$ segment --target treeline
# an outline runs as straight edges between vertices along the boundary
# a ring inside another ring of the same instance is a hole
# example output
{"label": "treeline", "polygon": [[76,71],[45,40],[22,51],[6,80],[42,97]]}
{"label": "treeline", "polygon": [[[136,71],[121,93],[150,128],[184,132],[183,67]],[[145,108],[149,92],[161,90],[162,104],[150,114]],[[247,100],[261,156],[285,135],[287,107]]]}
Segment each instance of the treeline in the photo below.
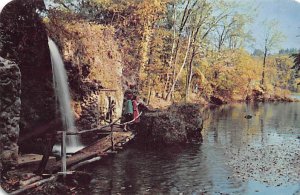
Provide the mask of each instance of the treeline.
{"label": "treeline", "polygon": [[271,51],[282,41],[283,35],[276,30],[275,25],[267,29],[265,42],[262,50],[256,50],[257,55],[253,55],[245,50],[247,46],[252,44],[255,40],[247,30],[247,26],[254,20],[251,15],[243,11],[243,5],[233,1],[219,0],[213,1],[207,0],[73,0],[54,0],[54,4],[49,13],[61,15],[71,15],[75,18],[115,28],[115,36],[119,42],[123,54],[124,66],[124,74],[129,85],[135,85],[141,95],[149,102],[154,98],[179,101],[196,101],[201,100],[210,101],[213,97],[223,101],[243,100],[255,90],[262,90],[272,92],[291,89],[296,90],[298,81],[295,75],[295,69],[291,69],[294,65],[293,59],[289,56],[292,51],[282,50],[278,55],[271,55]]}
{"label": "treeline", "polygon": [[279,54],[284,55],[291,55],[300,53],[300,49],[292,48],[286,48],[288,49],[283,49],[279,50]]}

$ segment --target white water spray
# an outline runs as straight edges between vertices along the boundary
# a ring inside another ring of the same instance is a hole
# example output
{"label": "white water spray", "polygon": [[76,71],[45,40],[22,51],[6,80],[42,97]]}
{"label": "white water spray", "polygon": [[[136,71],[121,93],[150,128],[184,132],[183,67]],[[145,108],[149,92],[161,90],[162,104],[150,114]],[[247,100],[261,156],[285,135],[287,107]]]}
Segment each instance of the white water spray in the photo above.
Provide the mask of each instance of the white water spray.
{"label": "white water spray", "polygon": [[[54,86],[57,99],[58,99],[60,111],[65,130],[71,132],[76,132],[76,129],[74,121],[74,116],[71,107],[71,100],[68,86],[67,81],[67,76],[63,61],[56,45],[50,38],[48,38],[48,42],[51,56],[51,60],[54,78]],[[67,138],[67,153],[71,153],[83,147],[79,140],[79,136],[75,135],[68,135]]]}

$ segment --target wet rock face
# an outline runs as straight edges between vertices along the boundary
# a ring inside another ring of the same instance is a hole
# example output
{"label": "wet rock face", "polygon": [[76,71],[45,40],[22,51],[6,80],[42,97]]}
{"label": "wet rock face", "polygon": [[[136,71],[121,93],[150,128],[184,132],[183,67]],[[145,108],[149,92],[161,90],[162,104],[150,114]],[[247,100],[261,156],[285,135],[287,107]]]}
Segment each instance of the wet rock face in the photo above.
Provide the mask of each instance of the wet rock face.
{"label": "wet rock face", "polygon": [[21,78],[20,70],[16,64],[10,61],[4,59],[0,57],[0,112],[0,171],[9,167],[17,165],[18,149],[17,142],[19,134],[19,129],[20,113],[21,105],[20,96],[21,90],[20,86]]}
{"label": "wet rock face", "polygon": [[200,109],[200,105],[190,104],[185,104],[183,105],[172,105],[167,109],[162,111],[158,111],[146,113],[141,117],[141,121],[137,128],[138,132],[138,142],[146,144],[156,143],[157,144],[174,144],[192,142],[199,142],[202,140],[201,131],[203,127],[203,122],[201,116]]}
{"label": "wet rock face", "polygon": [[76,122],[78,129],[89,129],[94,128],[105,122],[108,110],[109,100],[115,104],[113,115],[113,120],[121,117],[123,100],[123,83],[122,72],[123,66],[121,53],[119,49],[118,43],[114,36],[115,32],[113,28],[102,26],[98,24],[75,20],[71,22],[69,18],[65,18],[60,14],[54,12],[50,14],[51,22],[48,27],[49,34],[60,48],[66,67],[71,94],[73,101],[74,108],[77,118]]}
{"label": "wet rock face", "polygon": [[53,78],[48,41],[46,31],[39,14],[44,5],[42,0],[14,0],[6,5],[2,11],[0,17],[0,56],[13,61],[17,63],[20,69],[22,77],[21,80],[21,103],[22,101],[21,110],[20,133],[22,137],[36,126],[48,123],[54,119],[55,115],[55,102],[52,78]]}
{"label": "wet rock face", "polygon": [[103,87],[100,81],[95,79],[90,79],[89,76],[91,72],[91,65],[87,65],[85,64],[81,65],[77,65],[70,61],[66,61],[65,64],[68,76],[69,74],[68,80],[70,89],[72,93],[72,98],[76,105],[73,105],[77,121],[76,120],[76,124],[79,129],[87,129],[96,128],[99,124],[100,114],[99,110],[100,108],[100,104],[99,100],[101,99],[99,92]]}
{"label": "wet rock face", "polygon": [[85,97],[81,103],[81,108],[82,110],[80,119],[78,122],[79,126],[84,129],[87,129],[96,128],[98,124],[97,119],[99,119],[99,110],[98,112],[99,107],[98,100],[98,96],[99,94],[94,93],[90,95]]}

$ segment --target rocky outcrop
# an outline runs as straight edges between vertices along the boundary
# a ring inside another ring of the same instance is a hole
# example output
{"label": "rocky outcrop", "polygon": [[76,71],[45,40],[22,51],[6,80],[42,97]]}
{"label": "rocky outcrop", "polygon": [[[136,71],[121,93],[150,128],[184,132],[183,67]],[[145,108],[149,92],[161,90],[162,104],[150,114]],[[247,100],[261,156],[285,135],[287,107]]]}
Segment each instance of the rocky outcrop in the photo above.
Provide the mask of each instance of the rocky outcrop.
{"label": "rocky outcrop", "polygon": [[217,105],[227,104],[225,103],[227,103],[225,99],[224,101],[224,98],[221,97],[216,95],[212,95],[210,98],[210,103]]}
{"label": "rocky outcrop", "polygon": [[171,105],[168,109],[145,113],[141,118],[141,121],[137,128],[138,132],[138,143],[147,144],[152,144],[154,143],[159,145],[163,144],[164,145],[184,143],[191,142],[200,142],[202,139],[201,135],[201,131],[203,127],[203,121],[201,115],[200,106],[195,104],[184,104],[180,105]]}
{"label": "rocky outcrop", "polygon": [[269,93],[259,89],[254,89],[249,97],[248,95],[246,99],[247,101],[264,102],[291,102],[296,101],[289,96],[282,94]]}
{"label": "rocky outcrop", "polygon": [[[44,5],[43,0],[14,0],[6,5],[2,11],[0,17],[0,35],[1,39],[0,50],[0,56],[13,61],[17,63],[20,69],[22,77],[21,80],[21,103],[20,136],[26,135],[28,133],[34,128],[42,124],[46,124],[55,119],[55,99],[52,81],[53,77],[47,36],[45,28],[39,14],[43,9]],[[19,149],[25,148],[26,142],[24,146]]]}
{"label": "rocky outcrop", "polygon": [[122,112],[123,96],[122,65],[122,60],[118,45],[114,37],[115,33],[113,27],[105,27],[95,23],[84,21],[67,18],[64,20],[62,13],[50,13],[50,23],[48,26],[49,33],[60,49],[65,63],[72,96],[74,109],[78,118],[77,123],[79,129],[89,129],[94,128],[101,124],[107,117],[109,102],[113,102],[114,106],[113,118],[116,119],[120,117]]}
{"label": "rocky outcrop", "polygon": [[17,164],[18,150],[17,142],[19,134],[19,129],[20,113],[21,105],[20,96],[21,90],[20,86],[21,78],[20,71],[17,65],[10,61],[4,59],[0,57],[0,112],[0,172],[8,168]]}

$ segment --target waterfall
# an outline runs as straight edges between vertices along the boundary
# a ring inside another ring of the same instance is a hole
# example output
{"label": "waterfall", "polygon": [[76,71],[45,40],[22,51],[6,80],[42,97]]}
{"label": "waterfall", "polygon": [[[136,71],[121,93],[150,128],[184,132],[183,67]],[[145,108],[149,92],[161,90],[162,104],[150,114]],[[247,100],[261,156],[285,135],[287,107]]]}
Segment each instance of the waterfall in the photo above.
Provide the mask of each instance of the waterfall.
{"label": "waterfall", "polygon": [[[64,64],[62,58],[56,45],[50,38],[48,38],[48,42],[50,51],[52,67],[53,71],[54,85],[56,97],[58,100],[59,107],[61,115],[65,130],[68,131],[76,132],[76,129],[74,121],[74,117],[73,112],[71,108],[71,101],[67,80],[67,76]],[[73,151],[77,150],[82,147],[82,144],[80,143],[79,136],[75,135],[68,135],[67,138],[67,151]]]}

